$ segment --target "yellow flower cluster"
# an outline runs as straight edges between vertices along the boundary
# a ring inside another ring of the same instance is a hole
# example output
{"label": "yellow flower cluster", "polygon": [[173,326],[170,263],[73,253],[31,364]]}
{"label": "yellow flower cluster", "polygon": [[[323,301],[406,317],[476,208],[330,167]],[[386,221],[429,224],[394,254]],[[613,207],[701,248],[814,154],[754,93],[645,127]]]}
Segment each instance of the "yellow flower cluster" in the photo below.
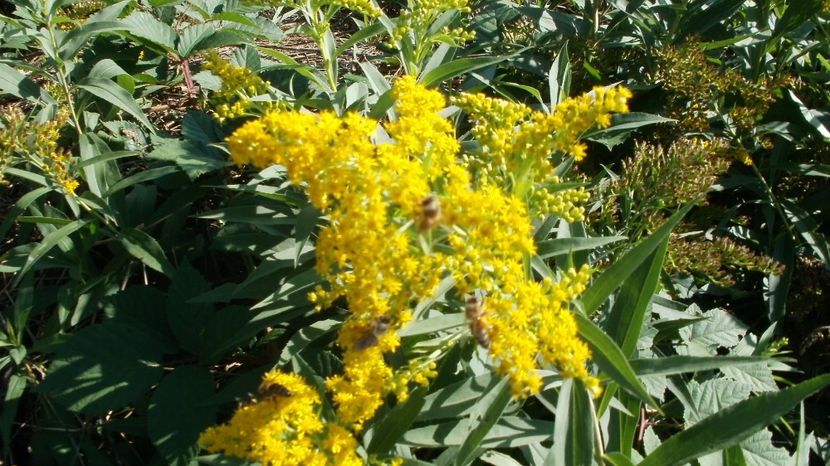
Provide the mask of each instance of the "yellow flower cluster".
{"label": "yellow flower cluster", "polygon": [[271,371],[265,375],[259,393],[260,399],[241,406],[227,424],[209,428],[200,437],[199,442],[202,447],[211,452],[220,452],[230,456],[246,458],[268,466],[293,466],[301,464],[319,466],[335,465],[342,466],[360,466],[364,464],[362,460],[356,453],[357,442],[352,433],[338,424],[323,421],[320,415],[321,399],[316,390],[308,385],[298,375]]}
{"label": "yellow flower cluster", "polygon": [[[543,217],[552,214],[560,217],[566,221],[571,223],[583,220],[585,209],[581,204],[587,201],[590,196],[583,187],[568,189],[554,190],[543,184],[541,187],[532,187],[530,204],[534,209],[535,215]],[[549,178],[550,182],[554,184],[559,183],[559,177],[553,176]]]}
{"label": "yellow flower cluster", "polygon": [[522,104],[502,101],[479,94],[464,94],[453,99],[453,103],[467,112],[477,125],[472,133],[482,145],[484,155],[490,157],[496,166],[512,173],[533,170],[542,178],[546,178],[553,170],[549,157],[555,152],[573,155],[576,161],[581,161],[586,153],[586,145],[578,140],[584,132],[593,127],[605,128],[611,124],[611,113],[628,111],[627,101],[632,96],[628,89],[621,87],[609,88],[595,87],[591,93],[567,99],[556,106],[551,114],[535,111]]}
{"label": "yellow flower cluster", "polygon": [[[59,110],[55,118],[42,124],[28,119],[18,108],[12,107],[0,116],[3,121],[4,127],[0,133],[0,168],[8,165],[16,154],[25,155],[29,161],[35,164],[50,179],[68,194],[73,194],[80,184],[71,174],[73,160],[71,154],[59,146],[60,130],[68,120],[68,112],[63,109]],[[0,180],[2,180],[2,170],[0,170]]]}
{"label": "yellow flower cluster", "polygon": [[[264,167],[277,163],[286,167],[292,183],[304,187],[313,205],[329,217],[329,224],[318,233],[317,269],[328,285],[309,294],[309,299],[323,309],[338,298],[346,298],[350,312],[339,333],[338,344],[343,350],[344,371],[326,382],[336,407],[338,423],[353,432],[361,431],[390,393],[405,401],[410,383],[425,385],[435,374],[435,359],[419,357],[397,370],[387,364],[383,354],[395,351],[400,344],[399,329],[413,318],[412,310],[417,301],[434,294],[441,279],[451,274],[460,294],[470,296],[466,310],[472,335],[491,352],[500,374],[508,378],[517,398],[539,392],[541,380],[537,372],[539,361],[555,365],[565,377],[578,377],[598,391],[598,381],[587,372],[588,347],[580,340],[568,304],[584,290],[591,275],[588,268],[564,272],[558,280],[534,281],[527,272],[527,260],[535,251],[527,201],[486,180],[478,182],[460,157],[460,147],[450,122],[438,114],[447,104],[440,92],[428,90],[407,75],[394,84],[397,119],[379,127],[376,122],[352,113],[341,117],[327,111],[315,114],[277,110],[242,126],[227,140],[234,162]],[[627,91],[602,90],[562,105],[560,119],[524,120],[533,113],[517,105],[491,100],[482,101],[528,132],[549,127],[548,148],[573,147],[578,133],[594,124],[607,124],[609,110],[624,108]],[[491,127],[503,132],[487,141],[509,147],[510,158],[524,157],[513,144],[513,128]],[[566,135],[560,138],[551,122],[559,120]],[[582,194],[562,195],[562,207]],[[380,144],[374,138],[385,133],[390,137]],[[483,140],[490,136],[475,129]]]}
{"label": "yellow flower cluster", "polygon": [[254,72],[244,67],[235,66],[221,57],[213,50],[206,55],[203,69],[210,71],[222,80],[221,88],[213,94],[219,102],[215,110],[215,116],[221,122],[244,115],[251,105],[250,98],[267,92],[269,88],[268,84]]}
{"label": "yellow flower cluster", "polygon": [[[415,0],[410,3],[410,8],[402,11],[391,34],[392,42],[401,42],[405,35],[413,31],[419,34],[424,34],[428,28],[440,15],[453,10],[469,13],[471,10],[468,4],[468,0]],[[442,33],[461,43],[471,40],[475,37],[474,32],[461,28],[445,28]]]}

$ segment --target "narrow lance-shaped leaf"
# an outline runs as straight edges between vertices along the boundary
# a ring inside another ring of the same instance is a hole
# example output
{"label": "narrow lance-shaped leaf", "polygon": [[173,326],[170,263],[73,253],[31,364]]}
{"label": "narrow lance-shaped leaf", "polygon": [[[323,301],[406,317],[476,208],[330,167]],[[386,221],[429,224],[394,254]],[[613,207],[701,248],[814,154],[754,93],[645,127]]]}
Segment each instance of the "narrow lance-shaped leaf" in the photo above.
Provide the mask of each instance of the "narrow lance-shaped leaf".
{"label": "narrow lance-shaped leaf", "polygon": [[618,287],[662,244],[669,235],[671,231],[697,202],[697,198],[684,206],[674,214],[659,228],[651,235],[643,240],[617,260],[609,267],[600,274],[583,296],[582,300],[585,311],[589,315],[596,311],[600,306],[610,295]]}
{"label": "narrow lance-shaped leaf", "polygon": [[477,407],[470,416],[470,429],[466,437],[458,450],[455,463],[456,466],[463,466],[472,462],[482,442],[489,431],[495,425],[511,398],[511,391],[506,379],[502,379],[482,398]]}
{"label": "narrow lance-shaped leaf", "polygon": [[730,406],[704,419],[688,429],[671,437],[664,442],[639,464],[639,466],[664,466],[681,465],[707,454],[721,450],[737,444],[744,439],[770,425],[804,399],[819,390],[830,385],[830,374],[826,374],[808,380],[792,387],[780,391],[757,396]]}
{"label": "narrow lance-shaped leaf", "polygon": [[580,313],[574,313],[578,328],[580,337],[584,339],[591,349],[592,353],[592,358],[602,372],[606,374],[621,386],[645,403],[656,408],[657,404],[648,393],[619,347],[615,342],[590,320]]}

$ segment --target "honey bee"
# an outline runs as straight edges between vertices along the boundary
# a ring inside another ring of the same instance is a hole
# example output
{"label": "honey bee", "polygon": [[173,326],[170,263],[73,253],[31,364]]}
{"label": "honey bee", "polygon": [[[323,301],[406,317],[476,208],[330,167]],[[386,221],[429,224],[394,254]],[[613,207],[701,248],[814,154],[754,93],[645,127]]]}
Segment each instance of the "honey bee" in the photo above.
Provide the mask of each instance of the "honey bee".
{"label": "honey bee", "polygon": [[421,231],[432,229],[437,224],[441,217],[441,208],[439,199],[435,194],[431,194],[421,201],[422,210],[422,217],[420,220],[418,227]]}
{"label": "honey bee", "polygon": [[291,391],[281,384],[264,382],[258,387],[257,394],[260,398],[265,399],[278,396],[281,397],[288,397],[292,396]]}
{"label": "honey bee", "polygon": [[483,297],[477,295],[473,295],[466,298],[465,309],[466,318],[470,321],[470,330],[472,335],[481,346],[488,349],[490,345],[490,338],[486,326],[487,326],[486,319],[483,314],[484,310],[484,301]]}
{"label": "honey bee", "polygon": [[354,348],[359,351],[365,350],[378,344],[379,340],[388,330],[391,325],[391,320],[385,316],[381,316],[373,323],[371,328],[355,343]]}

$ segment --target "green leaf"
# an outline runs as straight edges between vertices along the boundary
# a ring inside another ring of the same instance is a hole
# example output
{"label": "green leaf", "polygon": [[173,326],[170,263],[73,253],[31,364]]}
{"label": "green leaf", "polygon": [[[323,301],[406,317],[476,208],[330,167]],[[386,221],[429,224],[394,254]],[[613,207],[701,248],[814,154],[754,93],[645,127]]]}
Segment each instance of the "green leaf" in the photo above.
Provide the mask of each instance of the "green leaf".
{"label": "green leaf", "polygon": [[318,339],[328,336],[340,326],[341,322],[336,320],[329,319],[316,322],[297,331],[286,344],[281,354],[277,365],[282,366],[289,362],[291,358],[301,353],[302,350]]}
{"label": "green leaf", "polygon": [[643,126],[676,121],[672,119],[646,113],[636,112],[630,112],[628,113],[616,114],[612,115],[612,122],[610,127],[587,132],[582,138],[602,144],[610,150],[627,140],[630,134],[635,130]]}
{"label": "green leaf", "polygon": [[196,443],[201,432],[216,422],[216,406],[207,402],[214,396],[213,379],[207,368],[196,366],[182,366],[164,377],[152,396],[147,413],[147,431],[150,439],[168,464],[186,464],[202,450]]}
{"label": "green leaf", "polygon": [[[512,448],[550,440],[554,425],[554,422],[522,418],[514,416],[503,416],[489,431],[481,443],[482,448]],[[397,444],[401,446],[443,448],[450,446],[460,446],[468,435],[468,419],[462,419],[416,428],[408,431]]]}
{"label": "green leaf", "polygon": [[418,81],[425,86],[434,86],[454,77],[474,71],[478,69],[499,63],[510,57],[506,56],[504,57],[480,57],[462,58],[445,63],[420,76]]}
{"label": "green leaf", "polygon": [[71,234],[85,226],[88,222],[84,220],[76,220],[59,228],[46,235],[43,239],[30,253],[23,267],[15,279],[15,284],[18,284],[22,278],[31,270],[33,266],[57,245]]}
{"label": "green leaf", "polygon": [[121,243],[130,254],[140,260],[149,267],[157,271],[169,276],[173,274],[174,268],[167,259],[162,248],[155,239],[144,231],[127,227],[122,228]]}
{"label": "green leaf", "polygon": [[605,373],[622,387],[645,403],[656,408],[657,404],[648,393],[619,347],[614,341],[590,320],[580,313],[574,313],[580,335],[591,348],[593,360],[600,369],[601,373]]}
{"label": "green leaf", "polygon": [[740,10],[744,4],[743,0],[711,0],[704,2],[697,2],[683,14],[680,20],[680,27],[677,36],[684,37],[688,34],[702,35],[706,31],[731,17]]}
{"label": "green leaf", "polygon": [[160,47],[167,52],[174,52],[177,35],[176,31],[170,26],[160,21],[150,13],[139,11],[135,11],[121,21],[131,35],[149,42]]}
{"label": "green leaf", "polygon": [[172,161],[186,173],[190,179],[194,180],[204,174],[232,165],[230,161],[215,151],[210,150],[208,146],[195,141],[179,139],[172,139],[166,138],[158,141],[155,148],[148,156],[154,159]]}
{"label": "green leaf", "polygon": [[240,34],[229,30],[217,29],[216,23],[205,23],[188,26],[184,29],[178,39],[177,48],[179,55],[184,58],[190,57],[199,51],[243,43],[244,39]]}
{"label": "green leaf", "polygon": [[372,454],[384,454],[393,451],[396,443],[410,427],[412,423],[418,415],[424,404],[424,398],[426,394],[426,389],[422,387],[418,387],[410,393],[407,401],[396,406],[377,421],[373,422],[372,437],[367,448],[367,453]]}
{"label": "green leaf", "polygon": [[5,391],[0,418],[0,439],[2,439],[4,457],[10,455],[12,425],[17,415],[17,411],[20,400],[27,386],[27,376],[14,373],[10,375]]}
{"label": "green leaf", "polygon": [[346,50],[359,42],[383,33],[385,29],[384,25],[380,22],[376,22],[368,26],[361,28],[336,48],[334,57],[340,57]]}
{"label": "green leaf", "polygon": [[440,419],[456,418],[467,415],[481,397],[485,389],[495,384],[495,376],[489,372],[484,374],[458,382],[435,391],[426,397],[424,406],[417,418],[418,422]]}
{"label": "green leaf", "polygon": [[629,356],[636,350],[636,345],[645,320],[651,299],[657,288],[664,260],[668,247],[668,237],[663,242],[634,272],[622,285],[617,295],[612,308],[607,315],[604,326],[609,335],[618,343],[624,355]]}
{"label": "green leaf", "polygon": [[594,436],[592,402],[585,387],[581,382],[571,379],[565,379],[559,391],[559,397],[556,409],[556,422],[554,430],[554,443],[545,461],[545,466],[592,466]]}
{"label": "green leaf", "polygon": [[571,81],[571,69],[568,51],[568,42],[565,41],[552,64],[548,74],[548,83],[551,109],[555,108],[558,104],[569,96]]}
{"label": "green leaf", "polygon": [[162,166],[141,171],[135,174],[120,180],[112,185],[104,195],[103,197],[108,197],[119,191],[136,184],[148,182],[171,174],[180,173],[180,169],[176,166]]}
{"label": "green leaf", "polygon": [[91,415],[98,415],[107,411],[119,409],[137,400],[162,377],[163,371],[160,365],[164,342],[141,326],[133,325],[113,319],[100,324],[89,326],[69,336],[56,349],[56,355],[48,369],[46,378],[38,389],[69,409]]}
{"label": "green leaf", "polygon": [[125,25],[117,21],[97,21],[95,22],[86,22],[76,29],[67,33],[59,46],[59,54],[62,59],[67,60],[73,58],[86,43],[91,38],[103,32],[107,32],[120,31],[126,29]]}
{"label": "green leaf", "polygon": [[213,315],[213,306],[209,304],[191,302],[192,299],[209,290],[211,286],[195,268],[185,261],[172,276],[172,281],[166,302],[167,316],[170,327],[182,347],[193,354],[200,355],[210,350],[213,342],[206,341],[204,337],[208,323]]}
{"label": "green leaf", "polygon": [[36,101],[41,95],[41,89],[39,85],[15,69],[3,63],[0,63],[0,91],[22,99],[26,99]]}
{"label": "green leaf", "polygon": [[78,84],[78,87],[87,91],[105,101],[114,105],[127,113],[143,124],[153,133],[155,133],[155,129],[144,114],[142,110],[137,104],[135,99],[123,88],[114,82],[106,79],[94,78],[87,77]]}
{"label": "green leaf", "polygon": [[652,254],[668,237],[671,231],[697,202],[696,198],[680,209],[674,214],[659,228],[651,235],[640,242],[621,257],[615,260],[611,266],[602,272],[598,278],[594,281],[583,296],[582,300],[586,313],[590,315],[597,310],[600,306],[610,295],[618,287],[644,262],[649,258]]}
{"label": "green leaf", "polygon": [[823,0],[802,0],[797,2],[786,2],[787,7],[782,17],[776,22],[774,31],[768,40],[764,51],[768,52],[777,46],[780,39],[788,33],[801,26],[810,19],[822,9],[823,4]]}
{"label": "green leaf", "polygon": [[659,358],[647,359],[637,359],[629,361],[632,368],[639,376],[656,375],[671,375],[692,372],[698,372],[764,363],[769,361],[767,357],[747,356],[724,356],[704,357],[682,356],[668,356]]}
{"label": "green leaf", "polygon": [[465,466],[473,461],[485,437],[499,420],[512,397],[511,389],[507,379],[502,379],[479,400],[470,415],[467,433],[457,452],[454,464],[458,466]]}
{"label": "green leaf", "polygon": [[583,238],[579,237],[563,238],[558,238],[537,242],[537,256],[543,259],[576,251],[593,250],[612,243],[622,241],[627,238],[623,236],[612,236],[608,237],[593,237]]}
{"label": "green leaf", "polygon": [[817,391],[830,385],[830,374],[824,374],[778,392],[761,395],[738,403],[721,410],[697,423],[693,426],[669,438],[641,462],[638,466],[664,466],[681,465],[707,454],[724,449],[736,444],[771,424],[788,412],[801,401]]}

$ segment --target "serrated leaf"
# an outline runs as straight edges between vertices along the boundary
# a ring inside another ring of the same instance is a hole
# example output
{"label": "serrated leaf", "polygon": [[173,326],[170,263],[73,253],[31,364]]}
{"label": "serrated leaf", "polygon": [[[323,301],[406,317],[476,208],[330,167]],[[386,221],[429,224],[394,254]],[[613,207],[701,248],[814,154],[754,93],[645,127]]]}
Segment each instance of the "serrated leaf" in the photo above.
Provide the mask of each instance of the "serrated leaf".
{"label": "serrated leaf", "polygon": [[99,324],[89,326],[69,336],[56,349],[56,354],[47,371],[47,376],[38,389],[69,409],[91,415],[98,415],[110,410],[119,409],[135,401],[160,379],[163,373],[160,363],[164,342],[158,341],[157,337],[140,326],[114,320],[110,320]]}
{"label": "serrated leaf", "polygon": [[700,315],[707,319],[683,328],[678,331],[685,346],[678,346],[678,352],[689,355],[708,356],[717,355],[719,347],[731,348],[738,344],[746,334],[748,327],[734,316],[721,309],[713,309]]}
{"label": "serrated leaf", "polygon": [[213,315],[213,306],[209,304],[189,302],[190,300],[209,290],[211,286],[195,268],[185,261],[172,276],[172,281],[166,302],[167,318],[171,329],[183,348],[189,351],[193,354],[200,355],[210,349],[212,343],[204,339],[207,325]]}
{"label": "serrated leaf", "polygon": [[177,34],[175,30],[170,26],[160,21],[154,16],[149,13],[139,11],[135,11],[121,21],[131,35],[145,40],[164,49],[167,53],[175,51],[175,45]]}
{"label": "serrated leaf", "polygon": [[196,443],[201,432],[216,422],[216,406],[207,402],[214,396],[213,379],[207,368],[196,366],[182,366],[165,376],[153,394],[147,413],[147,434],[167,464],[186,464],[202,450]]}

